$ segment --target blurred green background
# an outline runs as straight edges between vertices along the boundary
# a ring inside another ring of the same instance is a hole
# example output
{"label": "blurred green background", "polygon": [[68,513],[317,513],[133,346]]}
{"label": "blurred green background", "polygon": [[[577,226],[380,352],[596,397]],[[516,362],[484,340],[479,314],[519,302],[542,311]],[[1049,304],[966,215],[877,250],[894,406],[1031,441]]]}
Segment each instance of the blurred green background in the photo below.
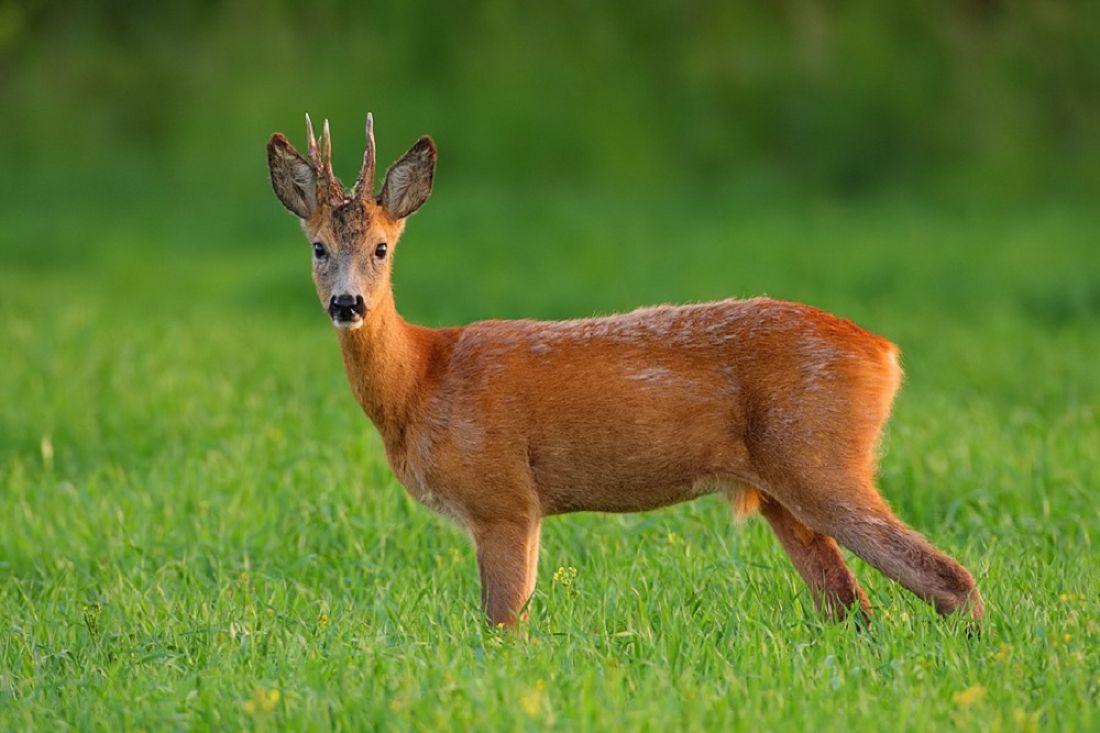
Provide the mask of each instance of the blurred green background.
{"label": "blurred green background", "polygon": [[[1096,729],[1100,507],[1100,205],[1100,3],[1059,1],[509,2],[0,2],[0,518],[0,728],[263,728],[271,715],[304,729],[592,727],[866,730],[882,730],[881,710],[898,706],[897,728]],[[760,522],[734,532],[718,500],[632,517],[574,516],[547,521],[529,644],[483,630],[470,543],[404,496],[345,384],[338,350],[309,278],[309,245],[270,191],[263,145],[276,129],[303,146],[303,112],[332,120],[336,172],[350,183],[361,161],[363,117],[374,111],[381,168],[427,132],[441,147],[434,197],[409,223],[394,266],[398,305],[407,318],[436,326],[492,317],[575,317],[649,304],[765,294],[812,303],[854,319],[900,344],[908,373],[885,444],[880,485],[900,514],[973,569],[989,606],[991,633],[971,641],[858,561],[854,565],[881,616],[867,636],[816,624],[806,593]],[[576,586],[554,579],[555,568],[580,568]]]}
{"label": "blurred green background", "polygon": [[[7,173],[0,182],[0,263],[37,272],[76,271],[103,279],[140,261],[200,268],[263,260],[283,277],[257,275],[250,308],[299,312],[310,290],[289,249],[293,229],[268,191],[262,145],[278,129],[302,145],[304,111],[333,120],[336,171],[350,182],[359,165],[365,111],[376,113],[380,160],[391,161],[422,133],[433,134],[443,151],[431,213],[416,224],[421,258],[397,276],[454,302],[406,302],[414,316],[434,321],[518,313],[546,316],[628,307],[638,302],[768,292],[798,299],[831,297],[862,302],[911,281],[889,259],[907,232],[919,237],[921,227],[1004,227],[989,255],[1001,261],[1041,256],[1034,241],[1010,233],[1042,218],[1087,220],[1100,192],[1100,8],[1097,2],[814,2],[745,3],[295,2],[64,3],[2,0],[0,4],[0,164]],[[738,277],[762,254],[740,235],[705,272],[727,280],[699,284],[692,273],[662,264],[659,277],[624,278],[646,258],[682,262],[679,240],[702,228],[727,233],[756,226],[790,226],[789,250],[766,266],[778,277]],[[875,219],[883,229],[861,249],[885,260],[857,293],[819,287],[822,268],[845,266],[801,234],[831,235],[820,215]],[[606,269],[577,268],[600,286],[590,303],[555,298],[553,290],[510,287],[555,252],[577,256],[573,246]],[[1057,293],[1023,293],[1018,306],[1093,314],[1100,298],[1092,273],[1070,266],[1071,280]],[[192,306],[198,298],[182,276],[169,281],[130,277],[129,296],[181,289]],[[979,272],[991,265],[965,253],[974,240],[961,244],[960,262]],[[801,267],[812,281],[808,290],[784,286]],[[1014,260],[1012,271],[1025,279],[1035,271]],[[232,283],[244,299],[249,282]]]}
{"label": "blurred green background", "polygon": [[359,154],[359,132],[366,109],[376,112],[382,157],[396,154],[420,131],[435,134],[445,154],[444,182],[545,187],[589,185],[647,191],[687,186],[716,186],[762,195],[790,189],[843,197],[914,189],[1001,200],[1037,196],[1095,196],[1100,187],[1100,58],[1097,2],[983,0],[832,3],[806,0],[765,3],[666,2],[308,2],[55,3],[5,0],[0,6],[1,99],[5,107],[2,164],[22,173],[17,191],[31,194],[54,169],[92,178],[105,196],[174,189],[250,203],[256,180],[257,145],[276,127],[299,137],[303,109],[333,119],[339,167],[349,175]]}

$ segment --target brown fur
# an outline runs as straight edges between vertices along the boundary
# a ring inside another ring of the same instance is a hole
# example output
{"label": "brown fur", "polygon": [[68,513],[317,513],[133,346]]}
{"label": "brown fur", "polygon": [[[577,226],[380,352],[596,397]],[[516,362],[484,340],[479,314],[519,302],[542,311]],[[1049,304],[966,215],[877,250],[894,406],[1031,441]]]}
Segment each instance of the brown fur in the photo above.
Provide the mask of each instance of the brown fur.
{"label": "brown fur", "polygon": [[[458,328],[429,329],[406,323],[396,311],[390,284],[390,262],[359,265],[377,241],[396,243],[405,222],[385,206],[416,209],[430,190],[436,150],[420,142],[403,158],[416,161],[412,185],[388,177],[380,198],[330,203],[323,196],[303,220],[307,235],[353,263],[336,278],[342,283],[352,278],[369,307],[360,329],[340,331],[339,338],[351,390],[381,434],[390,466],[415,499],[461,524],[476,541],[484,610],[492,623],[513,624],[534,587],[540,521],[545,516],[577,511],[633,512],[654,509],[721,491],[741,515],[760,508],[825,614],[840,618],[854,606],[869,615],[868,600],[845,564],[834,538],[945,613],[983,614],[980,597],[968,572],[894,517],[874,487],[875,449],[901,378],[897,347],[853,323],[808,306],[766,299],[649,308],[622,315],[562,322],[485,321]],[[333,276],[315,273],[319,297],[327,303]]]}

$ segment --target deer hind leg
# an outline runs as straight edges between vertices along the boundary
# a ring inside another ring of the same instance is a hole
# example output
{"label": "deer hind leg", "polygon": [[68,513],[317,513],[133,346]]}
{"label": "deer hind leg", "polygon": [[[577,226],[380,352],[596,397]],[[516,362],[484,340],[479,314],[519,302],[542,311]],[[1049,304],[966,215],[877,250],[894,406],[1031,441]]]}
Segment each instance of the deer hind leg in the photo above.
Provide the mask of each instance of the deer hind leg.
{"label": "deer hind leg", "polygon": [[850,479],[848,483],[835,481],[817,485],[844,486],[849,488],[822,494],[817,487],[796,492],[784,491],[779,500],[808,526],[830,536],[885,574],[934,606],[943,615],[962,613],[976,619],[982,618],[984,607],[973,577],[962,565],[935,547],[892,513],[870,481]]}
{"label": "deer hind leg", "polygon": [[868,599],[845,562],[836,543],[831,537],[812,530],[797,519],[785,508],[773,499],[763,498],[759,510],[770,525],[796,569],[809,588],[818,611],[831,620],[843,620],[858,603],[860,617],[865,621],[870,621],[871,611]]}
{"label": "deer hind leg", "polygon": [[534,571],[532,558],[537,556],[539,526],[537,522],[497,522],[474,532],[481,585],[482,607],[490,623],[510,627],[515,624],[534,586]]}

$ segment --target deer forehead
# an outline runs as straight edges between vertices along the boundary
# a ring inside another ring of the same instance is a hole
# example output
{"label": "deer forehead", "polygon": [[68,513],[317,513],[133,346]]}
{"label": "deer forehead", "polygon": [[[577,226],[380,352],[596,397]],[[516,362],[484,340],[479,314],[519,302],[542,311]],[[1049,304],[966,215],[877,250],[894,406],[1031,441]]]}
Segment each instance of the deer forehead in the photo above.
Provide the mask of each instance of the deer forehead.
{"label": "deer forehead", "polygon": [[365,202],[353,199],[346,199],[340,203],[319,212],[306,228],[310,235],[328,239],[330,243],[342,248],[356,247],[367,240],[380,239],[384,241],[392,232],[392,225],[373,201]]}

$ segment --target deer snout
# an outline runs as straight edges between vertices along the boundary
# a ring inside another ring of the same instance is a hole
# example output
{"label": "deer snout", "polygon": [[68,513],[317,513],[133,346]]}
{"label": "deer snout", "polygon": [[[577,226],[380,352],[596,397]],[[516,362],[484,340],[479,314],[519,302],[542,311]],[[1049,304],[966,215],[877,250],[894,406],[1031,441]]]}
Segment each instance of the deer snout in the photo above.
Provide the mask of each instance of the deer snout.
{"label": "deer snout", "polygon": [[366,311],[366,306],[362,295],[341,294],[332,296],[329,301],[328,312],[332,320],[337,327],[342,329],[349,328],[354,329],[361,325]]}

